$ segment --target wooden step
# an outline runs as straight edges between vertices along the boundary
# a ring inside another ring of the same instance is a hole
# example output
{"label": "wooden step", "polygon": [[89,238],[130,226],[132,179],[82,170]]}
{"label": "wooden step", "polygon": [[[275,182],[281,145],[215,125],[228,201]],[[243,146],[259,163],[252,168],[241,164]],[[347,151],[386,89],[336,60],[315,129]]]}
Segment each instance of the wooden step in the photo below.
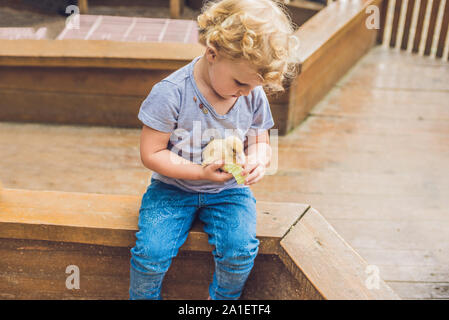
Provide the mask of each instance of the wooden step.
{"label": "wooden step", "polygon": [[[0,298],[21,299],[128,299],[130,249],[134,244],[137,225],[140,197],[124,195],[112,195],[14,189],[2,189],[0,196],[0,279]],[[257,203],[257,236],[260,241],[260,252],[244,292],[243,299],[398,299],[396,295],[380,278],[376,278],[377,289],[371,288],[368,282],[367,264],[335,231],[316,210],[305,204],[263,202]],[[169,299],[205,299],[213,270],[212,248],[207,241],[207,234],[203,231],[201,222],[197,220],[168,273],[163,288],[163,296]],[[80,289],[68,290],[65,285],[67,276],[66,267],[76,265],[80,273]]]}

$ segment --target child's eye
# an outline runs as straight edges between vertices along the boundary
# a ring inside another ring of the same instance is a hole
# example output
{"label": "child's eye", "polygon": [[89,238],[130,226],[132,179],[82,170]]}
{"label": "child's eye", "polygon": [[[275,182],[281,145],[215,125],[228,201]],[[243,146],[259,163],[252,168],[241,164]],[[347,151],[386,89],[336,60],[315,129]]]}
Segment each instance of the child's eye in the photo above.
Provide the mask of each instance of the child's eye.
{"label": "child's eye", "polygon": [[244,84],[236,80],[234,80],[237,85],[241,86],[245,86],[247,84]]}

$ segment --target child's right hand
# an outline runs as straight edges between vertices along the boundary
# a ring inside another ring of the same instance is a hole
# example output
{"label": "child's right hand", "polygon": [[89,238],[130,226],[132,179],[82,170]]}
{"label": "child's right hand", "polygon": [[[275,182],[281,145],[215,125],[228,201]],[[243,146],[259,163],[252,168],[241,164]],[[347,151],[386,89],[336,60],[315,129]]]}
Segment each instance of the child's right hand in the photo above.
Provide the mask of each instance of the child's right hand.
{"label": "child's right hand", "polygon": [[224,182],[232,178],[233,178],[233,174],[218,170],[224,166],[224,162],[222,161],[217,161],[202,168],[203,172],[202,173],[202,177],[203,179],[212,181],[217,182]]}

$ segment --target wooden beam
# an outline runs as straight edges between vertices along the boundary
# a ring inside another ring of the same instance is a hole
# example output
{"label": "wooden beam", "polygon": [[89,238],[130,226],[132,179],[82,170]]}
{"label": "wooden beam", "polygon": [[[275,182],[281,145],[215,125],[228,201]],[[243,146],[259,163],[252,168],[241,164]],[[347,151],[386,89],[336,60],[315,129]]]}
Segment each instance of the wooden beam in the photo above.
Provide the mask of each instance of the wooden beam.
{"label": "wooden beam", "polygon": [[437,17],[440,5],[440,0],[433,0],[432,4],[431,13],[429,20],[427,35],[427,39],[425,39],[424,54],[425,55],[430,55],[431,51],[432,43],[433,41],[436,24]]}
{"label": "wooden beam", "polygon": [[180,18],[184,8],[184,0],[170,0],[170,18],[173,19],[178,19]]}
{"label": "wooden beam", "polygon": [[367,17],[365,11],[368,6],[381,4],[381,0],[361,0],[357,1],[339,1],[333,2],[316,14],[297,30],[296,34],[300,41],[300,66],[301,72],[290,87],[287,123],[287,132],[293,129],[303,121],[310,111],[329,91],[335,84],[376,42],[377,30],[366,28],[365,22]]}
{"label": "wooden beam", "polygon": [[[385,28],[387,12],[389,3],[389,0],[382,0],[382,2],[380,10],[380,28],[378,32],[377,38],[377,42],[378,44],[382,44],[385,32]],[[413,1],[415,0],[411,0]]]}
{"label": "wooden beam", "polygon": [[[79,193],[9,189],[3,189],[0,202],[0,212],[5,213],[0,216],[0,238],[28,239],[39,240],[71,242],[100,245],[124,247],[133,246],[134,240],[134,234],[137,230],[137,224],[140,198],[136,196]],[[274,244],[279,242],[288,229],[307,209],[309,205],[285,203],[267,203],[260,201],[258,205],[258,220],[259,226],[257,234],[261,242],[262,253],[275,253],[277,248]],[[201,222],[197,221],[183,249],[206,251],[210,249],[206,234],[202,231]]]}
{"label": "wooden beam", "polygon": [[41,40],[37,41],[25,40],[0,40],[0,66],[28,66],[51,67],[63,66],[71,68],[76,67],[128,68],[133,69],[162,69],[175,70],[183,66],[198,56],[204,53],[204,48],[201,44],[181,43],[174,43],[127,42],[113,41],[93,40]]}
{"label": "wooden beam", "polygon": [[442,58],[446,39],[449,27],[449,1],[447,0],[445,6],[443,10],[444,14],[443,15],[440,34],[438,38],[438,44],[437,48],[436,57]]}
{"label": "wooden beam", "polygon": [[314,15],[325,7],[325,5],[318,3],[309,1],[301,0],[296,0],[286,3],[285,5],[293,22],[298,26],[300,26],[303,24]]}
{"label": "wooden beam", "polygon": [[397,295],[388,287],[378,274],[374,274],[375,270],[368,269],[368,265],[337,233],[332,227],[315,209],[311,208],[306,213],[290,230],[280,243],[285,252],[279,255],[287,266],[299,266],[299,268],[293,268],[292,273],[296,274],[301,280],[304,275],[325,299],[339,300],[384,299],[399,299]]}
{"label": "wooden beam", "polygon": [[[6,189],[2,189],[0,196],[0,256],[0,282],[0,298],[27,299],[59,299],[63,298],[82,299],[90,298],[105,299],[126,299],[129,282],[129,249],[134,245],[137,226],[140,197],[134,196]],[[292,203],[276,203],[259,201],[257,205],[257,236],[261,242],[255,267],[248,281],[243,299],[397,299],[395,295],[379,278],[380,290],[371,291],[365,287],[364,271],[367,265],[336,233],[321,215],[307,205]],[[175,299],[203,299],[201,292],[206,290],[213,269],[212,250],[201,222],[196,221],[179,253],[167,275],[164,287],[166,296]],[[68,291],[65,287],[65,268],[73,263],[79,267],[83,276],[83,290]]]}
{"label": "wooden beam", "polygon": [[428,0],[421,0],[420,3],[418,14],[418,18],[417,23],[415,30],[415,35],[413,41],[413,43],[412,52],[417,53],[419,50],[423,28],[424,26],[424,22]]}
{"label": "wooden beam", "polygon": [[402,51],[407,49],[410,33],[411,26],[413,15],[415,0],[409,0],[408,3],[407,7],[406,16],[404,24],[403,36],[402,38],[401,47]]}
{"label": "wooden beam", "polygon": [[87,14],[88,12],[88,0],[78,0],[78,5],[80,12],[80,14]]}

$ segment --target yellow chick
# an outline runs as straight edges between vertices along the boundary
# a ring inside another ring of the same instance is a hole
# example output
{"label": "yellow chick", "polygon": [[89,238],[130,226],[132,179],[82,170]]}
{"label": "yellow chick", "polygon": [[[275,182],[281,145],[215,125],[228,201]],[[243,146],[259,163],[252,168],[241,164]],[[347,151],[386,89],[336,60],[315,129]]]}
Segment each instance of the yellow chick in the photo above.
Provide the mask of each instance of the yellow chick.
{"label": "yellow chick", "polygon": [[245,160],[244,148],[242,140],[236,136],[232,135],[227,137],[226,139],[215,139],[210,142],[204,149],[202,153],[203,159],[202,165],[205,166],[219,160],[223,160],[225,164],[243,164]]}

